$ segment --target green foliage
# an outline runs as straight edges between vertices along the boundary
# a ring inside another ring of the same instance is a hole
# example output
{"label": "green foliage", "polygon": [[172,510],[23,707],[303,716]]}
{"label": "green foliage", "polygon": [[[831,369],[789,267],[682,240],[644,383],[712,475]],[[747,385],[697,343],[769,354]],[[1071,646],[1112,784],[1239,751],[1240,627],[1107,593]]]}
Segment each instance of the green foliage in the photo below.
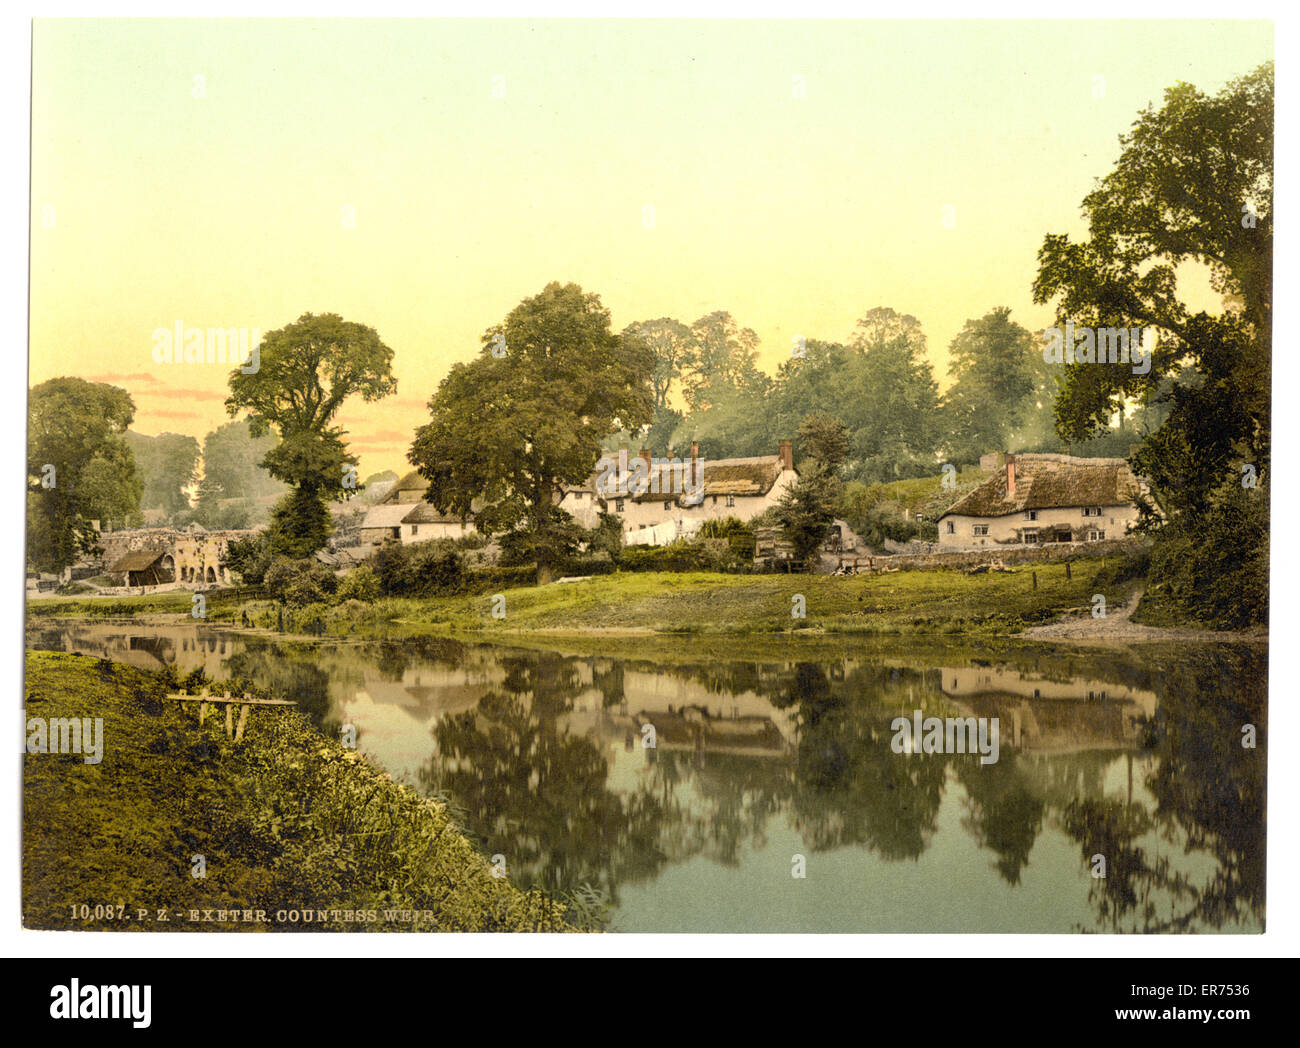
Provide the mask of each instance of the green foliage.
{"label": "green foliage", "polygon": [[486,534],[509,537],[515,556],[535,559],[543,576],[549,576],[555,564],[571,554],[581,537],[568,515],[555,507],[562,486],[584,483],[594,469],[605,437],[620,425],[636,427],[650,422],[653,405],[650,378],[654,368],[653,353],[638,339],[622,339],[611,332],[609,314],[598,298],[575,285],[551,282],[537,295],[520,303],[500,325],[484,333],[480,356],[472,362],[455,364],[430,401],[431,420],[419,429],[407,457],[430,482],[427,499],[442,511],[474,515],[477,527]]}
{"label": "green foliage", "polygon": [[1159,530],[1151,550],[1147,589],[1137,619],[1154,625],[1196,623],[1216,629],[1233,629],[1267,625],[1269,616],[1269,508],[1267,486],[1246,490],[1234,479],[1220,487],[1207,511],[1198,518],[1195,530],[1186,528],[1180,520]]}
{"label": "green foliage", "polygon": [[263,579],[263,587],[269,596],[290,606],[299,607],[328,600],[338,587],[338,578],[329,567],[313,559],[293,560],[281,557],[274,560]]}
{"label": "green foliage", "polygon": [[[27,655],[26,708],[32,717],[74,717],[92,709],[115,727],[111,757],[92,767],[77,759],[37,756],[23,762],[23,922],[27,928],[118,931],[127,926],[108,917],[83,921],[69,916],[69,898],[131,906],[151,898],[170,909],[264,910],[270,923],[285,908],[332,914],[321,923],[253,925],[266,930],[369,931],[567,931],[563,903],[519,890],[492,872],[444,806],[403,787],[333,739],[318,734],[299,710],[261,711],[250,717],[242,743],[234,744],[214,717],[200,729],[193,711],[163,697],[170,691],[243,691],[249,681],[182,680],[172,671],[150,676],[125,665],[73,655],[41,652]],[[207,858],[207,878],[190,877],[188,858],[197,851]],[[375,921],[347,921],[343,911],[374,912]],[[597,909],[598,900],[583,900],[572,910]],[[196,930],[180,921],[163,929]]]}
{"label": "green foliage", "polygon": [[[71,564],[78,555],[96,549],[97,536],[91,521],[100,520],[103,526],[123,526],[137,514],[143,485],[137,473],[132,452],[123,437],[134,417],[134,402],[124,389],[77,378],[54,378],[30,390],[28,409],[27,473],[27,557],[35,568],[53,573]],[[53,467],[53,486],[44,486],[41,479],[50,475],[47,467]]]}
{"label": "green foliage", "polygon": [[[1121,142],[1123,150],[1115,168],[1083,202],[1090,239],[1074,244],[1066,235],[1048,235],[1040,249],[1034,301],[1056,301],[1057,320],[1095,327],[1154,327],[1160,336],[1149,373],[1140,376],[1124,365],[1066,364],[1066,379],[1056,404],[1057,428],[1065,439],[1084,439],[1104,430],[1115,411],[1127,401],[1162,402],[1169,411],[1130,460],[1152,489],[1141,526],[1156,535],[1150,574],[1154,593],[1205,622],[1252,622],[1267,614],[1258,568],[1267,555],[1267,530],[1232,488],[1243,462],[1264,474],[1271,455],[1271,336],[1273,144],[1273,68],[1270,62],[1209,97],[1185,82],[1168,89],[1161,109],[1147,107]],[[1178,270],[1189,262],[1205,267],[1224,302],[1223,313],[1193,312],[1179,299]],[[1229,519],[1243,525],[1236,540],[1211,541]],[[1200,556],[1212,547],[1225,555],[1216,562]],[[1241,602],[1248,599],[1262,602],[1254,615]]]}
{"label": "green foliage", "polygon": [[[619,569],[636,572],[656,571],[671,572],[734,572],[746,570],[747,561],[733,549],[730,539],[718,538],[701,538],[694,541],[679,540],[661,547],[637,546],[624,549],[619,562]],[[752,545],[747,560],[752,561]]]}
{"label": "green foliage", "polygon": [[463,555],[455,539],[436,539],[410,545],[387,543],[378,550],[370,562],[383,596],[427,597],[461,592],[465,586],[466,574]]}
{"label": "green foliage", "polygon": [[249,374],[238,368],[230,374],[226,409],[232,417],[246,410],[250,435],[263,438],[274,425],[281,441],[265,453],[261,464],[274,477],[294,487],[293,492],[275,508],[271,525],[273,549],[291,556],[306,556],[323,547],[329,535],[329,517],[322,500],[345,500],[360,490],[352,479],[358,459],[347,451],[342,428],[331,424],[346,398],[357,394],[370,403],[396,392],[397,383],[391,372],[393,351],[381,342],[375,329],[343,320],[337,314],[306,314],[294,323],[268,333],[260,345],[260,368]]}
{"label": "green foliage", "polygon": [[999,306],[977,320],[968,320],[951,344],[949,373],[953,381],[943,400],[947,455],[952,463],[977,463],[983,453],[1011,448],[1011,436],[1025,418],[1030,397],[1035,391],[1035,373],[1043,361],[1032,333],[1010,319],[1010,308]]}
{"label": "green foliage", "polygon": [[362,564],[347,573],[339,582],[335,598],[340,602],[351,600],[358,600],[369,603],[379,598],[382,593],[382,588],[378,577],[369,564]]}
{"label": "green foliage", "polygon": [[267,533],[269,545],[275,555],[297,558],[307,557],[324,547],[332,530],[332,518],[326,505],[314,490],[301,486],[293,489],[276,504],[272,511],[270,526]]}
{"label": "green foliage", "polygon": [[264,532],[241,539],[231,540],[227,546],[227,559],[230,570],[238,575],[244,584],[255,586],[261,585],[273,559],[270,544]]}
{"label": "green foliage", "polygon": [[198,441],[193,436],[165,433],[150,437],[127,430],[124,436],[133,453],[137,470],[143,483],[140,505],[142,509],[161,509],[170,515],[189,508],[188,496],[183,489],[193,484],[197,476],[197,466],[200,450]]}
{"label": "green foliage", "polygon": [[728,517],[720,520],[714,519],[705,520],[695,536],[697,540],[710,539],[725,539],[733,553],[743,562],[752,562],[755,549],[755,535],[752,528],[735,517]]}

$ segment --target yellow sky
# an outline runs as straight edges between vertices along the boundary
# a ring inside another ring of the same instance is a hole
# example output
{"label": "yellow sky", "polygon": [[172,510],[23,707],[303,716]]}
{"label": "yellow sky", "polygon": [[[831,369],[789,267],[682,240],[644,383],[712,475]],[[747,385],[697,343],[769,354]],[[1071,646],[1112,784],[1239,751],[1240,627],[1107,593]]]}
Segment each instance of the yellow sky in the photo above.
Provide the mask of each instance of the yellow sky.
{"label": "yellow sky", "polygon": [[274,329],[311,310],[373,325],[394,352],[399,394],[374,406],[350,401],[339,415],[367,472],[406,468],[404,455],[427,398],[452,362],[474,356],[481,332],[550,280],[574,281],[602,296],[616,326],[668,314],[685,322],[722,308],[762,337],[762,366],[773,372],[797,335],[845,341],[866,309],[886,305],[920,318],[941,378],[948,344],[965,320],[1006,304],[1021,323],[1041,330],[1051,315],[1029,301],[1037,248],[1046,232],[1082,233],[1078,203],[1119,154],[1116,140],[1140,109],[1181,78],[1210,92],[1272,57],[1272,25],[1260,22],[113,21],[39,21],[34,28],[30,381],[74,374],[125,386],[137,401],[137,431],[203,434],[224,421],[226,366],[154,364],[152,332],[175,326]]}

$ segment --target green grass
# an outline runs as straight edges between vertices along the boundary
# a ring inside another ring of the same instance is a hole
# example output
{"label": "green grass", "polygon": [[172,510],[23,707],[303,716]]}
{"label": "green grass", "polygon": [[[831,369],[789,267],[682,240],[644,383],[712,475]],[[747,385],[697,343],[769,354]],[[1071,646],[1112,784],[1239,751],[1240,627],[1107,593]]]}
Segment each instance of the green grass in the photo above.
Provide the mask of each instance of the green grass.
{"label": "green grass", "polygon": [[[1006,634],[1051,619],[1066,609],[1087,606],[1096,590],[1093,582],[1100,562],[1082,561],[1073,564],[1072,579],[1066,580],[1064,563],[1041,563],[1003,572],[971,576],[959,571],[907,571],[874,576],[839,577],[796,575],[739,576],[702,573],[633,573],[602,576],[575,583],[505,590],[505,617],[492,617],[492,594],[393,603],[386,609],[388,620],[490,634],[524,631],[568,632],[634,630],[688,635],[822,633],[869,634],[944,633]],[[796,595],[804,599],[806,618],[793,617]],[[1112,604],[1120,594],[1106,590]]]}
{"label": "green grass", "polygon": [[[573,930],[562,918],[567,906],[492,876],[490,865],[453,823],[445,807],[399,784],[338,743],[320,736],[297,711],[255,711],[238,746],[227,738],[218,717],[199,728],[193,705],[164,700],[164,682],[122,664],[62,653],[27,654],[27,718],[88,717],[104,719],[103,760],[91,765],[75,754],[24,755],[23,925],[39,929],[154,930],[255,930],[474,931]],[[190,910],[265,911],[266,923],[189,923]],[[276,923],[276,910],[340,911],[339,918],[308,924]],[[344,911],[375,911],[377,922],[347,921]],[[196,854],[205,858],[206,877],[191,876]],[[89,920],[73,914],[79,903],[91,907]],[[95,916],[95,906],[113,908],[113,917]],[[155,920],[159,909],[171,916],[166,924]],[[418,916],[409,921],[395,915],[402,910]]]}
{"label": "green grass", "polygon": [[[296,609],[231,593],[214,595],[207,608],[207,622],[237,624],[294,633],[316,632],[339,637],[398,627],[492,635],[526,632],[566,633],[635,631],[673,635],[968,634],[985,636],[1014,634],[1031,625],[1048,622],[1066,610],[1089,606],[1093,594],[1101,592],[1112,606],[1128,597],[1137,582],[1100,584],[1101,559],[1081,557],[1072,562],[1072,579],[1065,579],[1065,562],[1042,562],[1014,567],[1010,572],[970,575],[958,570],[919,570],[847,577],[800,575],[733,575],[703,572],[624,572],[572,583],[504,589],[505,617],[493,617],[493,593],[432,598],[389,598],[370,603],[354,601]],[[129,617],[155,613],[190,614],[186,593],[108,600],[33,602],[33,614]],[[805,618],[793,617],[795,595],[804,596]]]}

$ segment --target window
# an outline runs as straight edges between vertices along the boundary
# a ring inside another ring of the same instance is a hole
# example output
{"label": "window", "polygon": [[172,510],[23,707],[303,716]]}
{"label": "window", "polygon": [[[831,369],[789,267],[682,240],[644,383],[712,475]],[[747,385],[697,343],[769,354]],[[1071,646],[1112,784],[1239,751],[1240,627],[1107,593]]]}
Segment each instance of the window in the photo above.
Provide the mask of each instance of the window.
{"label": "window", "polygon": [[1089,529],[1086,536],[1087,541],[1103,541],[1105,538],[1105,532],[1097,529]]}
{"label": "window", "polygon": [[1084,517],[1101,517],[1102,512],[1100,507],[1084,507],[1082,512]]}
{"label": "window", "polygon": [[625,511],[625,500],[620,498],[615,500],[615,512],[621,513]]}
{"label": "window", "polygon": [[1039,538],[1037,531],[1025,531],[1023,534],[1023,542],[1026,544],[1038,544]]}
{"label": "window", "polygon": [[1023,519],[1030,521],[1036,521],[1038,518],[1038,510],[1026,510]]}
{"label": "window", "polygon": [[735,506],[735,496],[729,494],[726,498],[726,506],[730,508]]}
{"label": "window", "polygon": [[946,524],[946,533],[950,535],[955,534],[955,523],[949,520]]}
{"label": "window", "polygon": [[987,536],[989,532],[989,525],[973,525],[973,534],[976,536]]}
{"label": "window", "polygon": [[419,529],[419,524],[415,525],[412,525],[412,529],[411,532],[412,536],[418,535]]}

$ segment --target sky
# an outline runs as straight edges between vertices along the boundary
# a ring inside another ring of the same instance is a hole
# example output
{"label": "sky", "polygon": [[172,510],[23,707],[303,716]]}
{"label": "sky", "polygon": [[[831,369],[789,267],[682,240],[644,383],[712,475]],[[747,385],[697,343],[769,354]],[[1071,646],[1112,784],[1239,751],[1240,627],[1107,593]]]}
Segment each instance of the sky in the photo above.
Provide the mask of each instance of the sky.
{"label": "sky", "polygon": [[225,422],[228,364],[156,364],[154,331],[176,325],[270,331],[313,311],[371,325],[393,351],[398,394],[372,405],[349,399],[338,418],[366,474],[409,468],[404,456],[431,393],[453,363],[476,355],[483,332],[552,279],[599,294],[617,330],[634,321],[670,315],[686,323],[720,308],[760,335],[760,365],[773,374],[798,336],[845,342],[867,310],[882,305],[919,318],[942,386],[950,342],[965,322],[1003,304],[1031,331],[1053,323],[1051,308],[1031,303],[1037,251],[1046,233],[1084,234],[1079,203],[1119,157],[1118,135],[1180,79],[1211,93],[1273,57],[1272,24],[1241,21],[679,21],[37,20],[33,35],[30,384],[68,374],[124,386],[136,401],[136,431],[203,434]]}

